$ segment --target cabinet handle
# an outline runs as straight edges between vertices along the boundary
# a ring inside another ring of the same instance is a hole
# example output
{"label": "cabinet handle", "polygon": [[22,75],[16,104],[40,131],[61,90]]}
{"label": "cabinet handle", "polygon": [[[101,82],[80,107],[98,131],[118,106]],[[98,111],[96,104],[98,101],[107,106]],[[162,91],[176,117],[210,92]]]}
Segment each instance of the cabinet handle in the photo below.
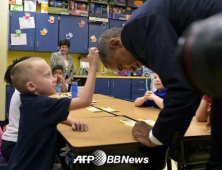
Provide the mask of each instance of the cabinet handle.
{"label": "cabinet handle", "polygon": [[113,89],[114,87],[114,81],[113,83]]}
{"label": "cabinet handle", "polygon": [[143,81],[139,81],[139,83],[145,83]]}
{"label": "cabinet handle", "polygon": [[31,41],[31,48],[33,45],[33,41]]}
{"label": "cabinet handle", "polygon": [[86,44],[85,45],[85,49],[87,49]]}
{"label": "cabinet handle", "polygon": [[140,89],[138,90],[143,91],[145,89]]}
{"label": "cabinet handle", "polygon": [[37,40],[37,49],[39,44]]}
{"label": "cabinet handle", "polygon": [[107,82],[108,84],[108,89],[109,87],[109,82]]}

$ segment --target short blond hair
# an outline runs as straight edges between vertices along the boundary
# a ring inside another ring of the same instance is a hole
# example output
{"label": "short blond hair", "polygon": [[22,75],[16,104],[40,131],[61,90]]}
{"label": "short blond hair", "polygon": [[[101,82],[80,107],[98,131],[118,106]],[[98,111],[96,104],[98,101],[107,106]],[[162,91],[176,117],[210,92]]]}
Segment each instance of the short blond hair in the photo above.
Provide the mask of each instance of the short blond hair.
{"label": "short blond hair", "polygon": [[36,73],[36,72],[38,68],[36,68],[35,64],[40,61],[45,62],[45,60],[39,57],[32,57],[15,65],[13,69],[12,70],[11,75],[12,85],[21,93],[30,93],[30,92],[26,87],[26,83],[32,80],[32,79]]}

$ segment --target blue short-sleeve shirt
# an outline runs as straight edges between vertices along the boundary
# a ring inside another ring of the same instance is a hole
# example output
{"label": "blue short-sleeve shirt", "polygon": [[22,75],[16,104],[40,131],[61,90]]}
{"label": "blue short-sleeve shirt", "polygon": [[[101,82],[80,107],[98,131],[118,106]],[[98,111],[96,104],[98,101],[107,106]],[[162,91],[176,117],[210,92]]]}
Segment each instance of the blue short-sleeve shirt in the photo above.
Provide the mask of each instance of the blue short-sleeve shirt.
{"label": "blue short-sleeve shirt", "polygon": [[[149,107],[160,108],[153,100],[148,100],[144,102],[143,106],[145,107]],[[160,92],[157,90],[154,92],[153,91],[154,94],[163,99],[164,99],[164,98],[166,94],[166,90],[164,90]]]}
{"label": "blue short-sleeve shirt", "polygon": [[58,99],[49,97],[32,94],[20,94],[22,103],[20,107],[20,120],[19,125],[18,140],[13,151],[7,166],[7,170],[38,170],[42,169],[47,170],[51,170],[53,166],[56,147],[57,131],[57,124],[62,121],[66,120],[69,113],[69,106],[72,99],[66,98]]}

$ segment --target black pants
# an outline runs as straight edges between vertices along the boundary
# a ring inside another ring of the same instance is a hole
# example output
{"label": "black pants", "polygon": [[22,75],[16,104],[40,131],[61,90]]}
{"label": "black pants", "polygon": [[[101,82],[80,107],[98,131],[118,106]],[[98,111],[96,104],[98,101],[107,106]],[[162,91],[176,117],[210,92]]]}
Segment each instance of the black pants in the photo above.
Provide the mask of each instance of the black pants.
{"label": "black pants", "polygon": [[211,117],[211,146],[210,157],[206,167],[207,170],[222,170],[222,100],[218,100],[214,99],[212,100]]}
{"label": "black pants", "polygon": [[2,152],[3,157],[8,161],[15,146],[16,142],[2,140],[1,150]]}

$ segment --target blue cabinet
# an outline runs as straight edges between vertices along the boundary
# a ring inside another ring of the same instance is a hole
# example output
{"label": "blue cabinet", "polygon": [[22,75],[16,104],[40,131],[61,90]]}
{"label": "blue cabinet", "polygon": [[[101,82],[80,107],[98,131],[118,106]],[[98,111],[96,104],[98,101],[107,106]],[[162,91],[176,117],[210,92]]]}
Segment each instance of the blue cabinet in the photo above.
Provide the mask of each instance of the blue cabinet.
{"label": "blue cabinet", "polygon": [[100,94],[112,96],[116,98],[122,99],[125,100],[130,100],[131,84],[131,79],[117,79],[97,78],[96,81],[95,92],[93,93],[98,94]]}
{"label": "blue cabinet", "polygon": [[[36,21],[35,44],[35,51],[50,51],[54,52],[57,51],[58,41],[58,15],[51,15],[43,13],[36,13]],[[54,23],[50,23],[49,21],[52,16],[54,17]]]}
{"label": "blue cabinet", "polygon": [[[59,34],[59,40],[64,39],[66,39],[70,38],[71,45],[69,49],[69,52],[78,53],[88,53],[88,19],[83,17],[64,16],[61,15],[60,17]],[[68,38],[67,37],[68,35]]]}
{"label": "blue cabinet", "polygon": [[[26,12],[22,11],[10,11],[10,22],[9,39],[9,45],[8,43],[9,50],[17,50],[30,51],[34,51],[35,33],[35,28],[28,28],[24,29],[20,28],[21,23],[24,23],[22,20],[24,21],[24,17]],[[24,45],[12,45],[11,33],[12,34],[16,34],[16,30],[17,30],[19,29],[21,30],[21,34],[19,37],[15,37],[14,40],[15,40],[20,43],[21,43],[21,40],[18,38],[24,37],[22,38],[27,40],[27,43]],[[31,20],[29,19],[25,20],[25,22],[27,24],[23,24],[23,26],[26,26],[31,24],[31,21],[33,21],[33,16],[35,21],[35,14],[37,13],[32,12],[28,12],[32,18]],[[21,22],[18,21],[20,20]],[[18,40],[15,39],[17,38]]]}
{"label": "blue cabinet", "polygon": [[113,97],[125,100],[130,100],[130,95],[131,89],[130,91],[131,87],[130,89],[131,85],[131,79],[111,79],[111,96],[113,96]]}
{"label": "blue cabinet", "polygon": [[9,115],[9,111],[11,98],[14,92],[15,88],[13,86],[7,85],[6,86],[6,100],[5,104],[6,102],[5,107],[5,120],[7,120]]}
{"label": "blue cabinet", "polygon": [[105,79],[107,78],[97,78],[96,81],[95,89],[94,93],[97,94],[101,94],[110,96],[111,92],[110,94],[110,80],[109,78]]}
{"label": "blue cabinet", "polygon": [[126,21],[120,20],[110,20],[109,24],[109,28],[119,28],[123,27]]}
{"label": "blue cabinet", "polygon": [[132,86],[131,95],[132,93],[131,98],[131,99],[133,102],[136,98],[144,96],[145,92],[148,90],[150,90],[150,86],[151,80],[149,79],[132,79]]}
{"label": "blue cabinet", "polygon": [[97,47],[97,42],[102,33],[106,31],[108,28],[109,30],[109,26],[108,22],[107,24],[98,23],[94,22],[90,22],[89,25],[89,48],[92,47]]}

